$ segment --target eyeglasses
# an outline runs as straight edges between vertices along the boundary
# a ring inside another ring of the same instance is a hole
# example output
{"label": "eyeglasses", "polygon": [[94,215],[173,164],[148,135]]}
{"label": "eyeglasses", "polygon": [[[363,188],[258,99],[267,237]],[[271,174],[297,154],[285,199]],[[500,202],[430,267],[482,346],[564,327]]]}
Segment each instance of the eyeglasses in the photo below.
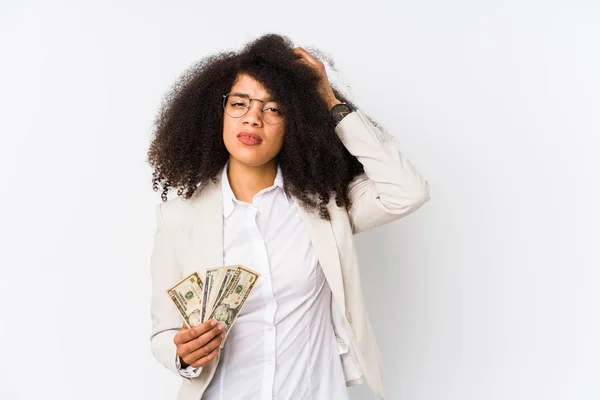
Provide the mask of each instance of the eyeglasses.
{"label": "eyeglasses", "polygon": [[223,105],[225,111],[231,118],[240,118],[247,114],[251,106],[252,101],[255,100],[263,103],[260,110],[263,121],[268,124],[273,125],[281,123],[284,118],[279,104],[273,99],[259,100],[261,99],[250,99],[247,94],[233,92],[223,95],[224,100]]}

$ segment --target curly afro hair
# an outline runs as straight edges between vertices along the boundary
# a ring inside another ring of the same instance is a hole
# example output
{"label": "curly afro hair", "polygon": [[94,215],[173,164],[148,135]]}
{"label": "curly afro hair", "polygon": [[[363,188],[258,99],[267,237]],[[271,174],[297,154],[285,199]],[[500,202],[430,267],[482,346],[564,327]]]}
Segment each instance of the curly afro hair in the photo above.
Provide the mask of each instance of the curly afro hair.
{"label": "curly afro hair", "polygon": [[[350,207],[348,185],[358,175],[364,172],[362,164],[348,152],[335,132],[335,125],[330,116],[328,107],[317,91],[318,78],[311,68],[298,61],[298,56],[292,52],[294,46],[287,37],[275,34],[267,34],[247,44],[238,52],[225,52],[211,55],[195,63],[182,74],[165,97],[155,121],[155,129],[148,152],[148,162],[153,169],[153,187],[156,192],[162,186],[161,199],[166,202],[168,193],[173,187],[184,200],[202,192],[203,184],[216,179],[230,157],[223,140],[223,95],[228,93],[239,74],[244,73],[259,81],[278,101],[285,115],[285,134],[283,146],[276,158],[283,174],[285,192],[297,199],[300,205],[310,212],[318,212],[320,218],[329,220],[330,216],[326,206],[333,195],[338,207]],[[357,108],[333,86],[336,98]],[[321,55],[326,60],[333,68],[333,63]]]}

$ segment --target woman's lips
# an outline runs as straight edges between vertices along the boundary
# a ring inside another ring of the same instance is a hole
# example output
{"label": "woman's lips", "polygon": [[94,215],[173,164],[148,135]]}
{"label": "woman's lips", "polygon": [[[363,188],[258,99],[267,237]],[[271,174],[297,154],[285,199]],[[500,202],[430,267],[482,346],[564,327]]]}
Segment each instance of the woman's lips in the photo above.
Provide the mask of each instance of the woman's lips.
{"label": "woman's lips", "polygon": [[262,139],[257,135],[248,133],[241,133],[237,136],[239,141],[247,145],[253,146],[262,143]]}

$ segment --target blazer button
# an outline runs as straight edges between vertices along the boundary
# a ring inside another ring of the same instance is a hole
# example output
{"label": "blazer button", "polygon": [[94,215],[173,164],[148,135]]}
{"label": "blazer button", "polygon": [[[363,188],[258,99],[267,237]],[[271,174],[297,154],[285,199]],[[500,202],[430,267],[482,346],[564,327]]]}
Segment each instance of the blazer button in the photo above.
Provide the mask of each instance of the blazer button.
{"label": "blazer button", "polygon": [[349,311],[347,311],[346,314],[347,319],[349,323],[352,323],[352,320],[351,315]]}

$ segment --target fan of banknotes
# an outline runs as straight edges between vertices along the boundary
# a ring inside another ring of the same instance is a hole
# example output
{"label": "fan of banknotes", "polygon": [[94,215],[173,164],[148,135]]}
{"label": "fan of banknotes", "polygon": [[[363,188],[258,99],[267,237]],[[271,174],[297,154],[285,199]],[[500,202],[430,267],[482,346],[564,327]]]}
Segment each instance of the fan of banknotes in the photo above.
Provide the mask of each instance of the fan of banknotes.
{"label": "fan of banknotes", "polygon": [[166,290],[186,325],[190,328],[210,319],[214,319],[225,324],[225,337],[221,344],[222,347],[234,322],[239,314],[245,302],[255,286],[260,274],[241,265],[234,265],[208,269],[203,280],[199,272],[194,272],[172,287]]}

